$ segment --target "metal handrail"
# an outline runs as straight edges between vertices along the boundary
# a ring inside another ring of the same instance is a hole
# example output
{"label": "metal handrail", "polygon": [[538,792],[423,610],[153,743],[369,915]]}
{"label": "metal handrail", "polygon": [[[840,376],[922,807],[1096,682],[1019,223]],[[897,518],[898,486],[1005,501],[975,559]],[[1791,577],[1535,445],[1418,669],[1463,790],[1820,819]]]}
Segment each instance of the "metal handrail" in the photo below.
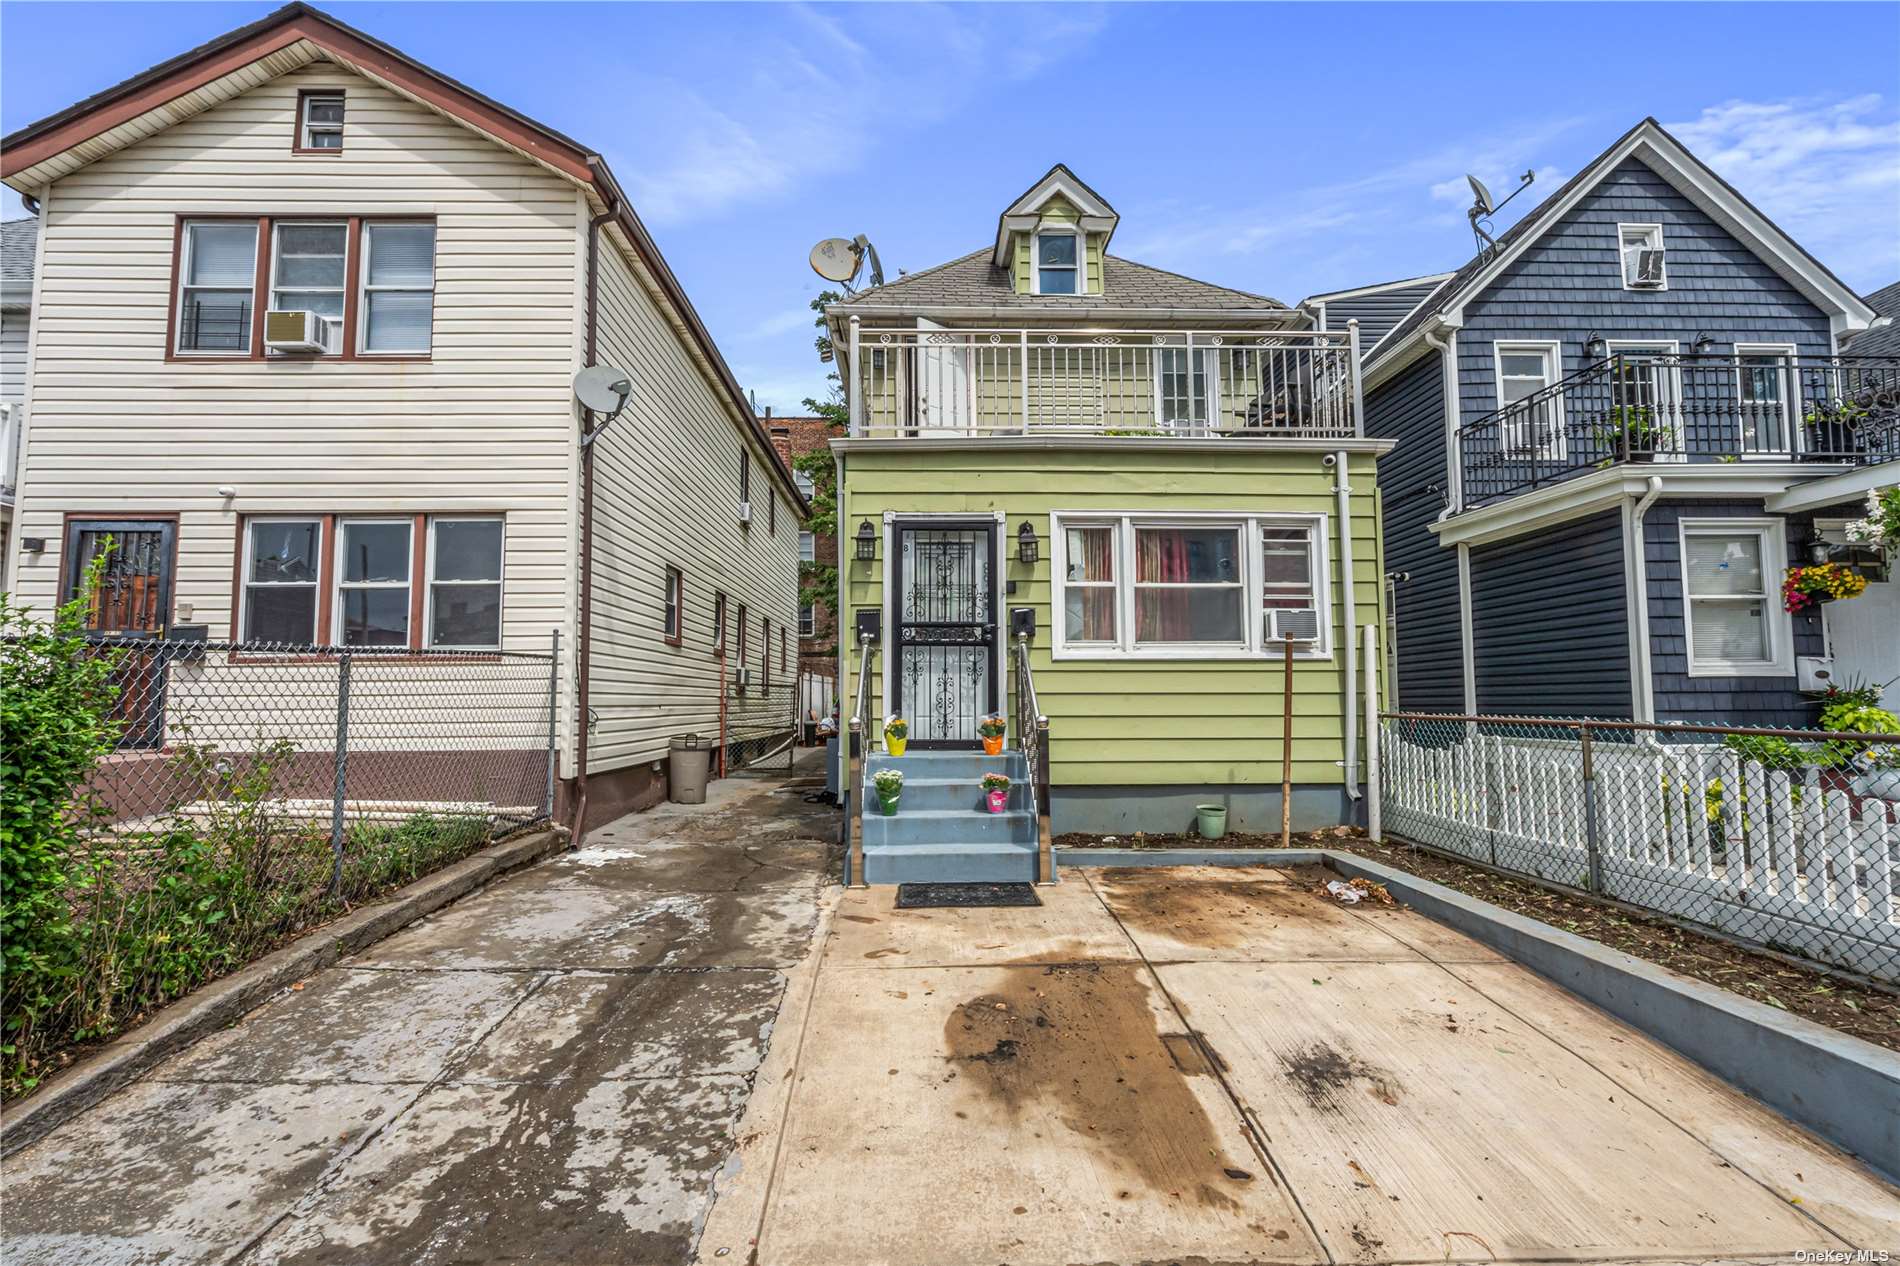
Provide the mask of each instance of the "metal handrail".
{"label": "metal handrail", "polygon": [[1017,737],[1024,753],[1028,776],[1031,807],[1036,816],[1038,837],[1035,883],[1054,883],[1052,831],[1050,821],[1050,799],[1048,743],[1049,722],[1039,705],[1030,659],[1028,634],[1017,634],[1014,647],[1015,681],[1014,695]]}
{"label": "metal handrail", "polygon": [[869,691],[877,640],[874,635],[862,635],[861,642],[857,695],[845,742],[849,766],[844,822],[846,848],[843,881],[845,887],[865,887],[863,853],[864,763],[869,741],[866,735],[866,721],[870,703]]}

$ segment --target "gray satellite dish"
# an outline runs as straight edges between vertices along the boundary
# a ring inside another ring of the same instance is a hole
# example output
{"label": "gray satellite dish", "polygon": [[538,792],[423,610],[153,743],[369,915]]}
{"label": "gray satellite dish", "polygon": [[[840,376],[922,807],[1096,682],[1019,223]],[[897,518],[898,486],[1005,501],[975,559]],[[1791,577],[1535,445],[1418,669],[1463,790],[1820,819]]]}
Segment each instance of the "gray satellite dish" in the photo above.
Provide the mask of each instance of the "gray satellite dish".
{"label": "gray satellite dish", "polygon": [[840,238],[824,239],[812,248],[809,258],[814,271],[827,280],[838,283],[848,283],[857,273],[861,265],[861,255],[852,240]]}
{"label": "gray satellite dish", "polygon": [[590,366],[579,371],[574,380],[575,396],[585,408],[597,413],[616,414],[624,407],[631,391],[630,376],[623,371],[607,366]]}
{"label": "gray satellite dish", "polygon": [[1497,207],[1490,192],[1483,182],[1473,175],[1468,174],[1467,179],[1476,200],[1476,204],[1482,215],[1491,215],[1496,211]]}

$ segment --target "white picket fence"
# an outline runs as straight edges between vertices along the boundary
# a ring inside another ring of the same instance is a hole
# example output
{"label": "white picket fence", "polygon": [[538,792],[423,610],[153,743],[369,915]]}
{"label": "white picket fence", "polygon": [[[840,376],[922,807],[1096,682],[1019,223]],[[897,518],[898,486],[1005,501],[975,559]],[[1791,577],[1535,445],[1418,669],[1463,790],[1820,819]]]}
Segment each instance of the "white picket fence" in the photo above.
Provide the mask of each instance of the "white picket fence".
{"label": "white picket fence", "polygon": [[1900,980],[1900,921],[1895,906],[1900,877],[1900,797],[1883,784],[1880,795],[1855,793],[1843,779],[1812,769],[1792,778],[1714,743],[1657,743],[1648,732],[1594,730],[1595,830],[1590,829],[1579,740],[1574,737],[1531,738],[1487,733],[1485,725],[1396,721],[1382,725],[1381,785],[1384,826],[1396,836],[1554,882],[1589,889],[1595,871],[1601,894],[1884,980]]}

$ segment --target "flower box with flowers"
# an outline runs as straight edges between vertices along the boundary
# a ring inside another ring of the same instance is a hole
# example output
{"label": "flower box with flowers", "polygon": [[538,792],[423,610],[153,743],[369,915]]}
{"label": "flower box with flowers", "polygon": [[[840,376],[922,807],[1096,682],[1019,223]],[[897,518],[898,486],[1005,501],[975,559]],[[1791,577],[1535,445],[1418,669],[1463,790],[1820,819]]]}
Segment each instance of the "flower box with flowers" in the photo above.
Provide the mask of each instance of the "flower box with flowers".
{"label": "flower box with flowers", "polygon": [[1810,607],[1841,599],[1851,599],[1862,595],[1868,583],[1866,577],[1842,564],[1830,563],[1789,568],[1783,582],[1784,609],[1790,613],[1798,613]]}

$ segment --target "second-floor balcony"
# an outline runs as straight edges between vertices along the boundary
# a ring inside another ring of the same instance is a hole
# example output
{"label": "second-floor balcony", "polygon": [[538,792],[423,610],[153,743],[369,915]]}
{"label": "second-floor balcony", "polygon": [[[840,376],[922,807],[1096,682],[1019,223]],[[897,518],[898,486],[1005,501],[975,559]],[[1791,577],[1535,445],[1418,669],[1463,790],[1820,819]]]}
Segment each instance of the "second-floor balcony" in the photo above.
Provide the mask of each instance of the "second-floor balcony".
{"label": "second-floor balcony", "polygon": [[1744,352],[1658,355],[1616,354],[1460,427],[1457,437],[1463,507],[1471,509],[1624,462],[1691,463],[1765,461],[1870,464],[1900,460],[1900,357],[1808,357]]}
{"label": "second-floor balcony", "polygon": [[1362,434],[1356,332],[1261,329],[1169,331],[1113,329],[861,327],[853,320],[846,370],[852,436],[896,438],[1059,435],[1245,439],[1343,439]]}

